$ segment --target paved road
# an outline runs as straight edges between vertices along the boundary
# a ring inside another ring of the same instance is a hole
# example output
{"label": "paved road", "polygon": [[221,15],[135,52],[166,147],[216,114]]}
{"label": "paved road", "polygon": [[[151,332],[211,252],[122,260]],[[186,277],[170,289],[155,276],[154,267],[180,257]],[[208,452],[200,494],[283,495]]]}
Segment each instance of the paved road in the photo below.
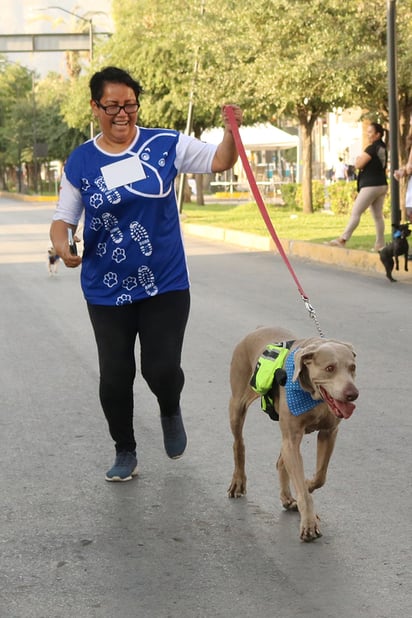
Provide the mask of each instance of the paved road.
{"label": "paved road", "polygon": [[[0,283],[2,292],[0,376],[2,399],[0,418],[2,442],[0,453],[2,507],[0,511],[0,616],[6,618],[292,618],[397,618],[409,614],[412,606],[411,547],[411,335],[408,317],[411,313],[411,286],[401,282],[391,285],[380,275],[365,275],[294,261],[295,270],[315,309],[325,335],[353,342],[358,352],[358,383],[361,394],[354,416],[342,425],[326,486],[315,495],[324,536],[310,545],[298,541],[298,515],[281,511],[275,467],[280,441],[278,429],[255,405],[246,422],[249,493],[247,498],[231,502],[225,495],[232,473],[231,438],[227,420],[228,372],[231,350],[242,335],[261,324],[281,324],[304,336],[316,335],[315,324],[308,316],[289,273],[278,257],[187,237],[193,304],[184,353],[186,384],[182,403],[190,442],[184,458],[173,463],[164,454],[157,410],[152,396],[140,379],[136,385],[140,477],[127,484],[106,484],[102,475],[112,461],[112,448],[98,403],[96,351],[79,285],[79,272],[61,268],[57,277],[48,277],[46,266],[47,234],[52,207],[0,201]],[[306,437],[303,450],[309,469],[313,464],[314,436]]]}

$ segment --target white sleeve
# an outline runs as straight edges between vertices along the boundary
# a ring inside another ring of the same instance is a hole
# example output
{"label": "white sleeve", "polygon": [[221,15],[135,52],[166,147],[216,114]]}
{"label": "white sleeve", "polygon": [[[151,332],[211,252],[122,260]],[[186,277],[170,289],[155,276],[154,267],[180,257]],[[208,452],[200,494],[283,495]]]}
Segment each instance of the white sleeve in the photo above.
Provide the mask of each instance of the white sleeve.
{"label": "white sleeve", "polygon": [[84,207],[82,201],[80,191],[71,184],[63,171],[60,187],[59,199],[58,200],[56,210],[53,216],[53,220],[61,220],[72,225],[77,225],[81,216]]}
{"label": "white sleeve", "polygon": [[175,165],[179,173],[211,173],[212,162],[218,145],[205,143],[193,137],[182,134],[180,134],[176,148],[176,154]]}

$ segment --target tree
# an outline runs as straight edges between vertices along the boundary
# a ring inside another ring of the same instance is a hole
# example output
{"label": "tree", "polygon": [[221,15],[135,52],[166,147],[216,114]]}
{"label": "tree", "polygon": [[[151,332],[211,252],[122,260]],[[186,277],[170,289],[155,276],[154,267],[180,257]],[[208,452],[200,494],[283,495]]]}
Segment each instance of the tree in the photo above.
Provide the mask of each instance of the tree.
{"label": "tree", "polygon": [[17,178],[17,183],[20,190],[23,188],[22,171],[23,162],[30,162],[32,158],[33,142],[33,73],[17,63],[10,63],[5,59],[0,65],[0,86],[2,93],[2,105],[0,111],[0,165],[3,188],[7,188],[10,176],[14,182],[15,174]]}
{"label": "tree", "polygon": [[[3,189],[8,187],[8,179],[14,180],[16,169],[18,191],[24,190],[22,172],[23,165],[27,170],[31,188],[37,190],[39,163],[55,159],[64,160],[72,149],[86,139],[85,135],[67,125],[61,112],[61,107],[67,96],[67,81],[57,74],[52,74],[40,81],[37,75],[30,70],[16,63],[0,63],[0,87],[3,94],[2,105],[0,109],[0,164]],[[35,145],[46,144],[48,153],[41,157],[35,150]]]}
{"label": "tree", "polygon": [[[387,110],[386,45],[386,15],[383,0],[348,0],[343,4],[338,0],[257,0],[170,0],[139,0],[137,13],[135,0],[124,0],[113,5],[115,32],[111,40],[99,47],[94,67],[112,64],[122,66],[138,78],[145,90],[139,120],[149,126],[166,126],[180,130],[186,128],[189,100],[193,102],[194,114],[192,128],[198,138],[203,130],[219,124],[221,103],[235,101],[244,108],[246,124],[281,117],[291,118],[300,125],[302,139],[303,199],[305,212],[312,211],[312,130],[317,120],[339,107],[359,106],[369,110],[373,119],[383,120]],[[409,28],[412,0],[404,0],[399,6],[399,84],[403,135],[408,132],[412,98],[411,63],[412,43]],[[69,125],[81,129],[89,117],[87,75],[82,74],[71,89],[64,106],[64,116]]]}
{"label": "tree", "polygon": [[64,161],[73,148],[84,142],[89,137],[87,123],[85,131],[69,126],[64,117],[63,110],[65,106],[76,112],[76,102],[68,97],[69,81],[56,73],[51,73],[39,83],[36,92],[37,133],[39,142],[40,141],[48,144],[48,158]]}
{"label": "tree", "polygon": [[[258,0],[240,0],[223,3],[218,0],[208,0],[204,3],[204,13],[200,14],[201,3],[178,0],[140,0],[138,16],[134,14],[134,1],[125,0],[113,8],[116,33],[106,47],[110,60],[127,67],[140,77],[146,89],[145,103],[141,112],[142,119],[149,124],[160,122],[181,130],[185,127],[189,95],[193,94],[195,112],[193,126],[195,135],[199,136],[202,130],[217,123],[222,102],[230,100],[239,102],[245,110],[245,122],[254,122],[281,114],[297,119],[302,129],[303,194],[304,210],[309,213],[312,209],[311,183],[312,173],[312,129],[317,119],[337,107],[345,107],[353,103],[353,90],[351,57],[355,44],[356,27],[352,24],[361,17],[355,2],[342,4],[336,0],[313,0],[308,11],[308,3],[303,0],[280,0],[276,3]],[[193,68],[195,60],[197,69],[194,76]]]}

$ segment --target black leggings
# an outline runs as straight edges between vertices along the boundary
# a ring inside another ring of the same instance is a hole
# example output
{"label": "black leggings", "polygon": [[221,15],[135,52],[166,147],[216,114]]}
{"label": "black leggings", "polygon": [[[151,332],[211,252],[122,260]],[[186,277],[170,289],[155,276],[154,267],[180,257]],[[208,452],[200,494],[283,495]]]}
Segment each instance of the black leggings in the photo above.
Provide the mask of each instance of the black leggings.
{"label": "black leggings", "polygon": [[190,290],[184,290],[158,295],[133,304],[118,306],[87,305],[97,344],[100,372],[100,400],[117,452],[124,450],[133,451],[136,447],[133,425],[133,385],[136,373],[135,344],[139,334],[141,373],[152,392],[156,395],[162,415],[167,416],[177,412],[184,383],[184,375],[181,365],[181,354],[185,329],[188,319],[190,304]]}

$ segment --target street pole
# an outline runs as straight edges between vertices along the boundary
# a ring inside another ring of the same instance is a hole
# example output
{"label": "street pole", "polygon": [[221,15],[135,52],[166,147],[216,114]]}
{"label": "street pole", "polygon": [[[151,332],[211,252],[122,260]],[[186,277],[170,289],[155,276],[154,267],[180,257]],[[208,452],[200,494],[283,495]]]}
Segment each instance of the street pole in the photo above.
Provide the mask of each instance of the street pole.
{"label": "street pole", "polygon": [[[89,53],[90,63],[91,65],[93,61],[94,47],[93,26],[93,22],[91,17],[88,21],[89,23]],[[90,138],[93,139],[94,135],[94,130],[93,117],[90,121]]]}
{"label": "street pole", "polygon": [[400,212],[399,183],[394,177],[394,171],[399,168],[399,112],[398,99],[397,76],[397,50],[396,27],[396,0],[388,0],[387,11],[387,56],[388,80],[389,127],[390,175],[391,217],[392,225],[398,225],[401,219]]}
{"label": "street pole", "polygon": [[[185,134],[190,135],[192,131],[193,122],[194,102],[194,93],[195,81],[198,69],[198,61],[196,57],[194,66],[192,86],[189,98],[188,112],[187,119]],[[183,209],[184,195],[184,190],[186,174],[181,173],[179,179],[178,202],[178,208],[180,215]]]}
{"label": "street pole", "polygon": [[33,143],[33,185],[34,193],[37,194],[38,190],[38,176],[37,153],[37,141],[36,118],[36,109],[35,86],[35,78],[34,71],[31,71],[32,97],[32,121]]}
{"label": "street pole", "polygon": [[[192,77],[192,83],[189,98],[188,110],[185,134],[190,135],[192,131],[193,123],[194,105],[195,89],[197,76],[199,68],[199,48],[197,48],[195,55],[194,67]],[[185,174],[181,174],[179,179],[178,202],[178,210],[181,215],[183,208],[184,196]],[[200,16],[203,17],[205,10],[205,0],[201,0],[200,7]]]}

